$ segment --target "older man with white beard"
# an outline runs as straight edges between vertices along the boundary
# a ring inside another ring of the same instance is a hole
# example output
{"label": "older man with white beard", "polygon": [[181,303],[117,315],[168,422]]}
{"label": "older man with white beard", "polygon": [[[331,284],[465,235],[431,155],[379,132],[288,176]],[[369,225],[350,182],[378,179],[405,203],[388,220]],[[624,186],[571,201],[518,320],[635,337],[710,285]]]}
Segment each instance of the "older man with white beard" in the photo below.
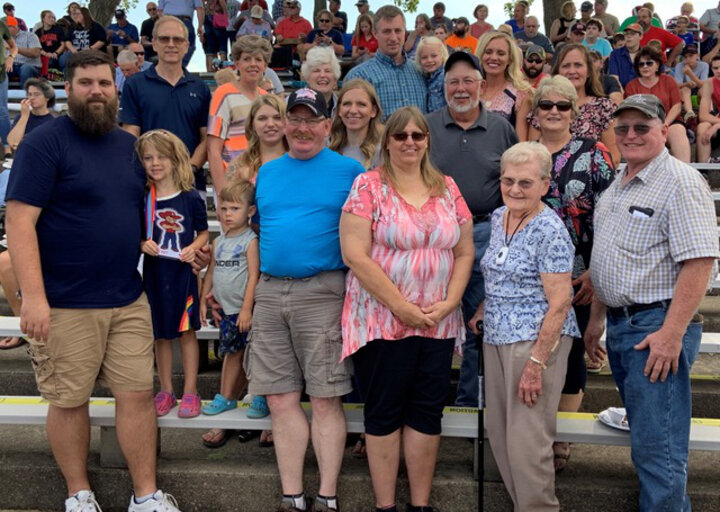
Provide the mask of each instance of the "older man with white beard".
{"label": "older man with white beard", "polygon": [[[484,298],[484,282],[480,269],[480,261],[489,243],[491,213],[502,204],[499,185],[500,159],[504,151],[519,141],[511,124],[499,115],[486,111],[479,100],[486,84],[477,57],[464,52],[454,52],[445,63],[445,94],[448,106],[427,116],[432,142],[430,154],[432,163],[440,170],[454,179],[458,186],[473,215],[473,236],[476,250],[472,275],[463,298],[464,318],[470,318]],[[463,358],[456,402],[458,406],[475,407],[478,403],[477,356],[476,337],[469,330],[463,349]]]}

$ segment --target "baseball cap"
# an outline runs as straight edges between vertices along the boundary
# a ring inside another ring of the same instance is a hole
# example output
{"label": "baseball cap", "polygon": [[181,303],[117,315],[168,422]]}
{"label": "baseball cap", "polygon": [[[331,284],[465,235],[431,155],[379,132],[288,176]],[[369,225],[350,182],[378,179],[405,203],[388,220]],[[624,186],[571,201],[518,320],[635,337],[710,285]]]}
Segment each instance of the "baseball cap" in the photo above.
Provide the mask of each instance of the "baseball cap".
{"label": "baseball cap", "polygon": [[3,10],[8,9],[15,9],[14,5],[8,2],[7,2],[3,4]]}
{"label": "baseball cap", "polygon": [[355,6],[367,5],[369,3],[368,0],[358,0]]}
{"label": "baseball cap", "polygon": [[18,22],[16,17],[12,16],[7,16],[6,20],[5,22],[8,27],[13,26],[18,26]]}
{"label": "baseball cap", "polygon": [[526,51],[523,58],[528,59],[530,56],[535,55],[539,56],[542,60],[546,60],[546,53],[543,47],[536,44],[532,44]]}
{"label": "baseball cap", "polygon": [[580,11],[592,11],[594,8],[594,4],[589,1],[584,1],[581,5]]}
{"label": "baseball cap", "polygon": [[263,10],[261,6],[257,5],[256,5],[252,7],[250,15],[251,18],[262,19],[263,17]]}
{"label": "baseball cap", "polygon": [[466,25],[470,25],[469,21],[466,17],[462,16],[452,20],[454,24],[460,23],[461,22],[465,24]]}
{"label": "baseball cap", "polygon": [[629,30],[635,32],[639,34],[643,34],[643,30],[641,26],[637,23],[632,23],[628,25],[627,25],[624,30],[623,32],[627,32]]}
{"label": "baseball cap", "polygon": [[662,121],[665,121],[666,115],[665,110],[660,100],[657,96],[648,94],[634,94],[623,100],[615,111],[612,117],[617,117],[622,111],[631,110],[631,109],[638,110],[644,114],[649,118],[656,118]]}
{"label": "baseball cap", "polygon": [[698,49],[696,45],[692,44],[684,47],[682,51],[682,55],[695,54],[699,54]]}
{"label": "baseball cap", "polygon": [[456,51],[451,54],[448,58],[444,66],[444,70],[446,73],[458,62],[464,62],[468,63],[472,67],[480,72],[484,78],[484,73],[478,59],[475,55],[462,51]]}
{"label": "baseball cap", "polygon": [[578,22],[574,26],[573,24],[572,32],[583,33],[587,32],[586,31],[586,25],[583,23]]}
{"label": "baseball cap", "polygon": [[308,107],[318,116],[329,117],[329,115],[326,102],[322,94],[310,88],[303,88],[295,91],[288,97],[287,106],[287,110],[288,112],[298,105],[304,105]]}
{"label": "baseball cap", "polygon": [[115,10],[114,14],[116,18],[124,18],[125,16],[125,11],[122,9],[119,9]]}

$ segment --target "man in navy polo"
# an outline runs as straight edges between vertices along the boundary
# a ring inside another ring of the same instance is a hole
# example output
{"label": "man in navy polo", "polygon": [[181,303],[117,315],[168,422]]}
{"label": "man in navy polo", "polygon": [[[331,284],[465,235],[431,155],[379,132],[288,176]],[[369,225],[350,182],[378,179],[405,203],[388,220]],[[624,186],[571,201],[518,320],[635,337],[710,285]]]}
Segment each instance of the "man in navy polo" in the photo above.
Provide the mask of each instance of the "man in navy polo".
{"label": "man in navy polo", "polygon": [[172,16],[163,16],[155,23],[152,43],[158,57],[158,63],[144,72],[134,74],[125,83],[121,100],[120,122],[125,130],[137,136],[153,129],[166,129],[179,137],[186,145],[191,156],[191,163],[195,172],[196,188],[204,194],[206,184],[202,167],[206,160],[206,149],[205,136],[211,98],[210,91],[202,81],[183,68],[183,57],[188,50],[188,30],[183,22]]}

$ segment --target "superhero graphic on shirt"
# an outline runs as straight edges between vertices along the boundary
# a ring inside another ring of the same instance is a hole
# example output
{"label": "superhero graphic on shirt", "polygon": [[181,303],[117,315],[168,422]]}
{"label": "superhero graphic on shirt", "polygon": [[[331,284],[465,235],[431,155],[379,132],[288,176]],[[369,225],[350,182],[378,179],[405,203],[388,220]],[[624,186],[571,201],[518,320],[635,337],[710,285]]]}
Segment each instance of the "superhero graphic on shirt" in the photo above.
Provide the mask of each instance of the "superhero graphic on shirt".
{"label": "superhero graphic on shirt", "polygon": [[167,208],[156,211],[156,225],[160,228],[161,232],[159,245],[160,249],[165,249],[180,252],[181,249],[179,239],[179,235],[185,231],[182,222],[185,217],[172,208]]}

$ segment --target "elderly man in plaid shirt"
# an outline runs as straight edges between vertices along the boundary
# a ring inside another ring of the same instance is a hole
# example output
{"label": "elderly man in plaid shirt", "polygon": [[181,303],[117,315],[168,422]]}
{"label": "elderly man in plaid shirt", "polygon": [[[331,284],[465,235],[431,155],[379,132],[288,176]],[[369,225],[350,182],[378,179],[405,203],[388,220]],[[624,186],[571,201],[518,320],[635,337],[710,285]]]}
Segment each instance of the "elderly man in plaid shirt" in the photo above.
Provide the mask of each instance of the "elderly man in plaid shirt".
{"label": "elderly man in plaid shirt", "polygon": [[653,95],[633,95],[623,101],[616,112],[615,139],[628,164],[605,192],[597,207],[595,217],[595,240],[590,267],[595,293],[590,322],[584,339],[590,359],[598,360],[605,354],[598,341],[607,322],[607,353],[613,375],[625,406],[630,427],[632,458],[640,483],[640,511],[689,511],[691,507],[686,490],[691,407],[690,369],[698,353],[702,331],[702,318],[696,311],[716,269],[718,242],[715,210],[710,189],[698,172],[670,155],[665,147],[668,128],[662,103]]}
{"label": "elderly man in plaid shirt", "polygon": [[374,86],[379,98],[383,113],[383,121],[387,119],[396,109],[406,106],[417,106],[423,113],[427,112],[427,87],[424,79],[412,60],[408,59],[403,47],[406,35],[405,20],[403,12],[393,5],[385,5],[376,12],[374,19],[374,34],[378,41],[378,50],[372,59],[350,70],[345,81],[356,78],[360,78],[369,82]]}

